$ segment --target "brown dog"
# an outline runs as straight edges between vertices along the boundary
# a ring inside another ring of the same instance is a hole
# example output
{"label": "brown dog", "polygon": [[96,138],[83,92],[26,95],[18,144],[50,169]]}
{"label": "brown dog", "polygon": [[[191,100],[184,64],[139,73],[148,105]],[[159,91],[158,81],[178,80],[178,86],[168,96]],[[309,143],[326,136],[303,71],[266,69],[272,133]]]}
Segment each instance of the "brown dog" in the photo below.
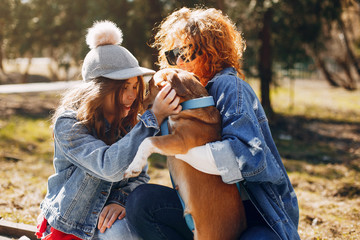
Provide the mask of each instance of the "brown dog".
{"label": "brown dog", "polygon": [[[147,158],[153,153],[159,153],[168,156],[168,166],[178,190],[186,206],[185,213],[189,213],[193,217],[195,228],[194,239],[201,240],[227,240],[238,239],[243,230],[246,228],[246,220],[244,208],[237,188],[235,184],[225,184],[222,180],[220,176],[212,175],[201,172],[195,169],[183,161],[175,158],[174,155],[179,154],[185,154],[190,149],[194,147],[203,145],[210,142],[221,140],[221,120],[219,112],[214,106],[181,111],[180,114],[169,116],[169,135],[152,137],[145,139],[139,147],[139,149],[132,163],[126,171],[126,177],[138,175],[146,164]],[[149,93],[144,102],[144,106],[146,106],[154,101],[155,97],[165,83],[169,82],[180,98],[182,102],[192,99],[201,97],[208,96],[206,89],[202,86],[196,77],[192,74],[183,70],[175,69],[165,69],[156,73],[149,83]]]}

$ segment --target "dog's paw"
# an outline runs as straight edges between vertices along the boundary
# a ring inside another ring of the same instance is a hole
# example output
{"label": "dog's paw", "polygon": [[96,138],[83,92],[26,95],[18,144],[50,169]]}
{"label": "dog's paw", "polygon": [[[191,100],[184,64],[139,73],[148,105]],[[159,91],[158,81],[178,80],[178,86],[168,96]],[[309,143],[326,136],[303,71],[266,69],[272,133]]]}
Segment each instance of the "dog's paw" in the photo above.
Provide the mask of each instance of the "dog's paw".
{"label": "dog's paw", "polygon": [[131,163],[126,171],[124,176],[127,178],[131,177],[135,177],[139,175],[147,163],[147,159],[152,153],[156,152],[161,153],[160,149],[155,148],[153,144],[152,143],[151,138],[146,138],[140,145],[132,163]]}
{"label": "dog's paw", "polygon": [[124,177],[126,178],[135,177],[139,175],[145,166],[147,162],[147,160],[148,154],[145,154],[143,150],[144,149],[140,147],[134,159],[125,172],[125,173]]}
{"label": "dog's paw", "polygon": [[135,157],[133,161],[129,166],[127,170],[125,172],[124,176],[125,178],[129,178],[138,176],[141,172],[142,170],[145,166],[147,162],[147,158],[137,158]]}
{"label": "dog's paw", "polygon": [[128,168],[125,172],[125,173],[124,177],[127,178],[134,177],[138,176],[141,172],[144,166],[146,165],[147,159],[142,157],[138,154],[137,154],[134,159],[132,163],[130,164]]}
{"label": "dog's paw", "polygon": [[136,177],[141,173],[142,169],[143,168],[133,167],[130,165],[128,169],[125,171],[124,178],[129,178]]}

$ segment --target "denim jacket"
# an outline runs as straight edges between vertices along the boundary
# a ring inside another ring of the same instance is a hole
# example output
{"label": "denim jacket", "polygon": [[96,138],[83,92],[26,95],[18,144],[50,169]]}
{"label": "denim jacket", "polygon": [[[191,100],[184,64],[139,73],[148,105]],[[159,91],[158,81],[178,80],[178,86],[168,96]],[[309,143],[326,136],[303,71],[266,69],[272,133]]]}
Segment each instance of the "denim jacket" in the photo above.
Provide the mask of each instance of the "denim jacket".
{"label": "denim jacket", "polygon": [[42,213],[52,227],[63,232],[75,235],[83,239],[91,239],[96,229],[99,215],[104,206],[110,203],[117,203],[123,206],[126,204],[127,195],[139,185],[148,182],[147,167],[143,169],[142,173],[136,178],[124,179],[124,172],[132,161],[141,142],[147,137],[156,135],[159,131],[157,120],[151,111],[146,111],[131,131],[112,145],[107,145],[97,137],[83,125],[78,123],[75,112],[66,110],[56,121],[54,129],[54,162],[55,174],[49,177],[47,194],[40,206]]}
{"label": "denim jacket", "polygon": [[212,152],[218,169],[224,182],[229,183],[233,183],[241,181],[242,185],[246,190],[250,199],[268,224],[278,235],[280,239],[300,239],[297,230],[299,218],[299,212],[297,198],[273,140],[265,113],[256,95],[250,86],[244,81],[239,78],[234,68],[225,68],[210,80],[206,87],[210,95],[214,97],[215,103],[222,116],[222,140],[217,142],[209,143]]}

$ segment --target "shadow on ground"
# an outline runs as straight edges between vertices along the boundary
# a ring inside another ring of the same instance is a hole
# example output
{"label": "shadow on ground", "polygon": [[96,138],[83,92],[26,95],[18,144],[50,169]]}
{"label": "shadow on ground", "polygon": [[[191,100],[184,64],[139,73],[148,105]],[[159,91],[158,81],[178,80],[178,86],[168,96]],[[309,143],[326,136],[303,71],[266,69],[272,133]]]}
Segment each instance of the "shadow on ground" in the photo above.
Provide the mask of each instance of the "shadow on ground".
{"label": "shadow on ground", "polygon": [[356,167],[359,172],[360,170],[358,161],[360,160],[360,122],[348,122],[340,121],[309,118],[301,116],[283,116],[279,115],[275,121],[271,125],[272,132],[280,153],[283,157],[289,159],[305,161],[312,164],[343,164]]}
{"label": "shadow on ground", "polygon": [[14,115],[19,116],[34,118],[49,118],[57,106],[59,102],[59,93],[55,92],[51,92],[47,93],[33,93],[11,94],[0,94],[0,119],[6,119]]}

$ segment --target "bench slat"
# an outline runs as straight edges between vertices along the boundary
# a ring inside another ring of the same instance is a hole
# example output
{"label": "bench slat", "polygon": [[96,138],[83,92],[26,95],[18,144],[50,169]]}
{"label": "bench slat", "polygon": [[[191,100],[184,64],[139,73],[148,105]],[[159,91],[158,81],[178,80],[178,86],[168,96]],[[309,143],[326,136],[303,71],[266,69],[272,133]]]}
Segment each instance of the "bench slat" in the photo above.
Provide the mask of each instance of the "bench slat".
{"label": "bench slat", "polygon": [[19,238],[23,236],[26,236],[32,240],[36,240],[37,239],[35,234],[36,230],[37,230],[35,226],[26,224],[19,223],[15,223],[4,220],[0,220],[0,235],[3,236],[8,236],[14,238]]}

